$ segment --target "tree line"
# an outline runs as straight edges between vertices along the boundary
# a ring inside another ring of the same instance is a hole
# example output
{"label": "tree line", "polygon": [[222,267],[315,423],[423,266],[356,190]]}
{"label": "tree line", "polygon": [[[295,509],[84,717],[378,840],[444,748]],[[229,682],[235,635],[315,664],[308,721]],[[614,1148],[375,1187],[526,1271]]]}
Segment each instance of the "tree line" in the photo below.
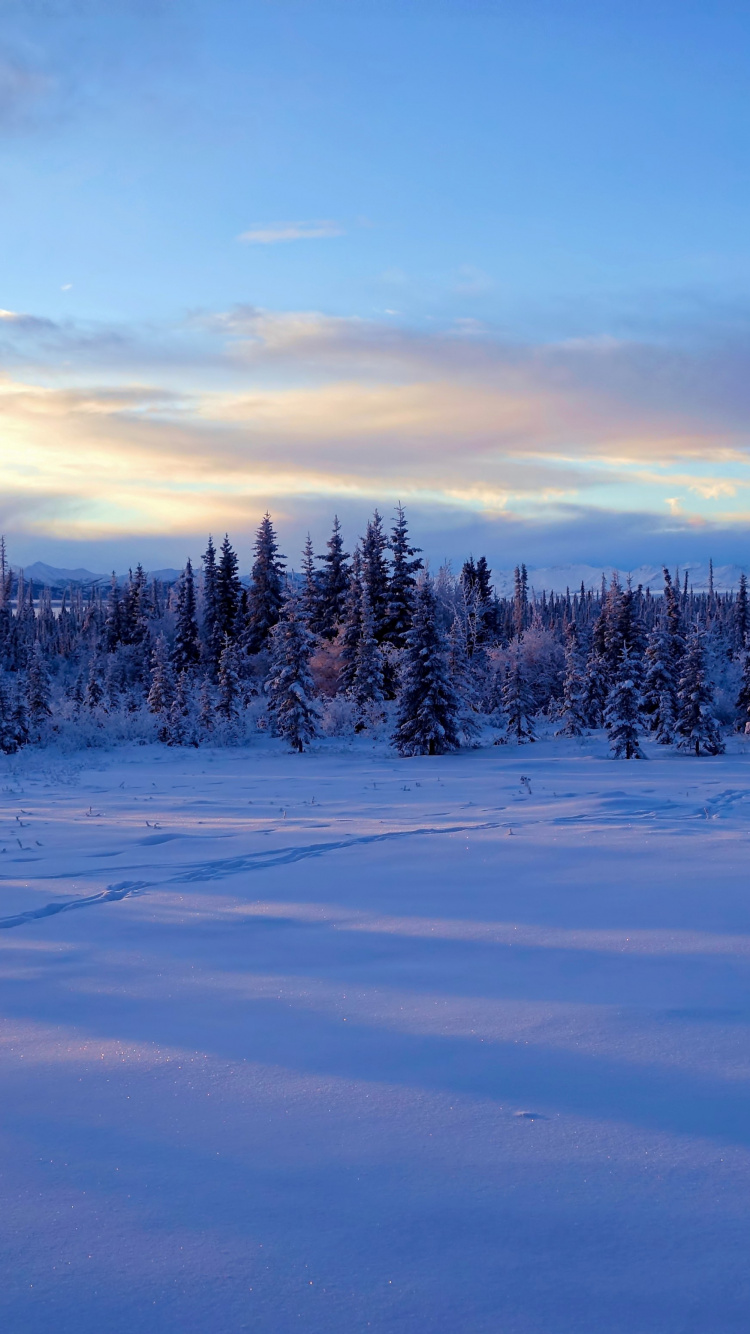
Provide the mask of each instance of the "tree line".
{"label": "tree line", "polygon": [[227,535],[217,548],[210,536],[197,571],[189,559],[174,586],[149,579],[140,564],[122,581],[113,576],[108,591],[68,589],[57,607],[46,589],[35,603],[33,588],[11,570],[0,541],[0,749],[8,753],[67,733],[90,743],[130,736],[179,745],[237,741],[252,727],[269,729],[300,752],[321,732],[387,733],[400,755],[441,754],[490,736],[498,743],[531,743],[544,720],[570,738],[604,727],[615,757],[640,758],[643,735],[698,755],[721,753],[725,731],[750,725],[750,668],[747,584],[743,574],[736,592],[696,592],[666,569],[659,593],[603,576],[600,588],[558,594],[531,590],[525,565],[516,566],[512,596],[498,596],[486,558],[467,559],[456,575],[445,565],[432,577],[412,541],[403,507],[397,507],[389,530],[377,510],[350,554],[337,518],[323,554],[316,556],[308,535],[298,572],[288,571],[270,515],[265,514],[257,531],[250,579],[242,581],[236,551]]}

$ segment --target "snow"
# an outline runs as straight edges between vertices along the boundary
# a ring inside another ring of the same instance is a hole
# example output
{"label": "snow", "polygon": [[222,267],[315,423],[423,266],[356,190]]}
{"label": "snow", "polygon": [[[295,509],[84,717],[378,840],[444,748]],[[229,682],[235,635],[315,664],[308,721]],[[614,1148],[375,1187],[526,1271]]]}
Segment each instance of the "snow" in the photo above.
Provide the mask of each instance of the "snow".
{"label": "snow", "polygon": [[2,1327],[5,1334],[191,1334],[195,1332],[460,1334],[720,1334],[747,1329],[750,1204],[750,900],[747,875],[750,793],[744,738],[726,756],[696,760],[646,744],[646,761],[612,761],[600,736],[402,760],[373,745],[326,742],[298,757],[265,737],[250,747],[185,752],[132,745],[76,760],[33,751],[0,760],[0,1041],[2,1045]]}

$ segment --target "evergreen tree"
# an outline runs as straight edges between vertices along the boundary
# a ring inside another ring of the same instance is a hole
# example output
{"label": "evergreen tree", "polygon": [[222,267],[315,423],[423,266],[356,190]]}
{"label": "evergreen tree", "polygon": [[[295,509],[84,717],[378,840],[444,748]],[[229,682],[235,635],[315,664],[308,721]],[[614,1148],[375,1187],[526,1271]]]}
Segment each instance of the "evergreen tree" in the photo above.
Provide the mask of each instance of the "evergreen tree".
{"label": "evergreen tree", "polygon": [[231,736],[236,732],[243,700],[240,678],[239,660],[236,648],[229,636],[225,635],[222,651],[219,662],[216,711]]}
{"label": "evergreen tree", "polygon": [[339,679],[339,690],[344,693],[349,693],[354,681],[362,623],[362,596],[363,590],[361,554],[359,546],[356,546],[352,562],[341,634],[342,646]]}
{"label": "evergreen tree", "polygon": [[270,632],[278,620],[283,600],[284,558],[278,554],[278,546],[270,515],[266,513],[258,529],[255,545],[255,557],[248,600],[248,620],[246,642],[247,651],[252,654],[258,653],[266,647]]}
{"label": "evergreen tree", "polygon": [[172,665],[178,675],[196,668],[200,660],[200,636],[197,618],[193,569],[189,558],[178,585],[174,644],[172,650]]}
{"label": "evergreen tree", "polygon": [[519,744],[536,741],[533,720],[535,709],[534,699],[525,672],[519,643],[515,645],[509,661],[502,689],[502,702],[506,720],[506,738]]}
{"label": "evergreen tree", "polygon": [[587,713],[585,705],[585,670],[583,662],[579,635],[575,622],[567,624],[565,635],[565,673],[563,683],[563,694],[560,711],[562,724],[557,733],[570,737],[583,736],[587,726]]}
{"label": "evergreen tree", "polygon": [[191,672],[182,669],[177,678],[173,702],[170,709],[167,730],[168,734],[167,738],[168,744],[181,746],[194,743],[194,737],[192,723],[191,694]]}
{"label": "evergreen tree", "polygon": [[362,544],[361,561],[361,577],[366,587],[374,619],[375,635],[379,645],[384,641],[387,627],[389,590],[389,576],[386,555],[388,544],[382,525],[382,518],[377,509],[368,525]]}
{"label": "evergreen tree", "polygon": [[299,599],[299,607],[309,628],[314,631],[317,622],[320,592],[320,577],[315,568],[315,560],[311,536],[308,531],[302,557],[302,586]]}
{"label": "evergreen tree", "polygon": [[202,656],[207,668],[213,673],[217,665],[222,643],[219,627],[218,586],[218,575],[215,549],[211,535],[209,535],[207,548],[202,558],[204,568],[202,584]]}
{"label": "evergreen tree", "polygon": [[37,736],[44,722],[51,716],[50,699],[50,682],[39,640],[34,645],[29,664],[27,679],[27,715],[30,728]]}
{"label": "evergreen tree", "polygon": [[374,619],[366,585],[362,584],[361,590],[360,631],[356,652],[352,682],[348,692],[357,709],[359,722],[358,730],[383,717],[384,681],[382,655],[375,636]]}
{"label": "evergreen tree", "polygon": [[318,711],[313,700],[314,687],[309,668],[309,662],[314,643],[297,598],[291,597],[285,602],[280,619],[271,634],[271,666],[266,685],[269,701],[269,712],[275,733],[289,742],[293,750],[301,752],[317,734]]}
{"label": "evergreen tree", "polygon": [[701,754],[712,755],[723,753],[724,747],[713,710],[713,692],[705,666],[704,638],[698,630],[694,630],[689,639],[683,660],[678,692],[678,713],[676,729],[679,749],[693,752],[697,756]]}
{"label": "evergreen tree", "polygon": [[523,563],[520,567],[516,566],[514,572],[513,630],[516,637],[520,638],[527,624],[528,592],[528,577],[526,568]]}
{"label": "evergreen tree", "polygon": [[155,642],[152,653],[151,681],[147,699],[148,709],[163,719],[163,723],[159,734],[161,740],[166,738],[161,734],[166,728],[166,722],[174,700],[174,679],[170,663],[168,647],[164,635],[160,633]]}
{"label": "evergreen tree", "polygon": [[741,680],[738,695],[736,701],[736,707],[738,711],[737,730],[746,731],[750,722],[750,652],[745,652]]}
{"label": "evergreen tree", "polygon": [[735,644],[737,651],[743,652],[747,643],[749,624],[748,615],[748,604],[747,581],[746,574],[741,572],[735,608]]}
{"label": "evergreen tree", "polygon": [[344,552],[340,522],[335,515],[331,539],[327,543],[327,553],[320,558],[324,563],[324,567],[319,576],[317,613],[312,628],[325,639],[331,641],[335,638],[339,627],[343,623],[349,584],[348,553]]}
{"label": "evergreen tree", "polygon": [[418,586],[414,602],[412,627],[407,636],[402,672],[402,685],[398,700],[397,724],[393,737],[394,745],[401,755],[439,755],[459,748],[460,702],[451,682],[444,643],[438,626],[436,602],[432,580],[425,576]]}
{"label": "evergreen tree", "polygon": [[621,655],[609,693],[604,717],[613,756],[617,758],[643,758],[638,739],[641,728],[640,697],[640,666],[634,650],[623,644]]}
{"label": "evergreen tree", "polygon": [[411,626],[411,618],[417,572],[423,568],[423,561],[418,557],[419,548],[410,545],[406,517],[402,506],[398,503],[389,546],[392,558],[384,631],[384,638],[396,648],[405,648],[407,634]]}
{"label": "evergreen tree", "polygon": [[210,736],[215,728],[215,708],[211,685],[208,677],[204,677],[201,685],[197,723],[199,734],[204,737]]}
{"label": "evergreen tree", "polygon": [[23,725],[19,730],[19,723],[17,703],[15,693],[8,683],[4,673],[0,673],[0,751],[6,754],[14,754],[25,741],[26,728],[24,718]]}
{"label": "evergreen tree", "polygon": [[479,725],[476,715],[479,705],[479,693],[476,686],[476,678],[467,650],[467,631],[464,619],[456,612],[448,634],[448,665],[450,679],[459,704],[458,717],[458,726],[463,738],[468,739],[476,736],[479,731]]}
{"label": "evergreen tree", "polygon": [[123,630],[123,621],[122,606],[118,581],[114,570],[111,576],[110,586],[108,594],[104,626],[104,648],[109,653],[113,652],[122,640]]}
{"label": "evergreen tree", "polygon": [[645,655],[646,670],[644,684],[643,709],[649,727],[656,735],[656,740],[661,744],[670,744],[674,741],[677,707],[677,666],[673,654],[673,640],[665,617],[663,622],[654,626],[649,637]]}
{"label": "evergreen tree", "polygon": [[101,660],[97,654],[92,654],[89,665],[88,675],[84,694],[83,703],[88,710],[93,711],[103,705],[104,693],[102,681],[102,673]]}
{"label": "evergreen tree", "polygon": [[216,619],[217,631],[222,640],[226,636],[233,638],[236,628],[237,615],[241,596],[241,586],[238,574],[238,558],[226,533],[221,548],[217,565],[216,584]]}

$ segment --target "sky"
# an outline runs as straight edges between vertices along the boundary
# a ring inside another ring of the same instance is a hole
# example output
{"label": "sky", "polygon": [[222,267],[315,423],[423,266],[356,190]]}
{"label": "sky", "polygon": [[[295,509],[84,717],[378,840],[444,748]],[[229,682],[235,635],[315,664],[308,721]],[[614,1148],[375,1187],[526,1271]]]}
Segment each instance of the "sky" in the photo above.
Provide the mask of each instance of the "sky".
{"label": "sky", "polygon": [[492,566],[714,560],[746,565],[750,534],[750,13],[740,2],[433,0],[0,0],[0,451],[0,519],[13,561],[109,568],[178,565],[228,530],[247,568],[257,522],[270,509],[292,564],[309,528],[320,551],[338,512],[351,546],[376,504],[387,518],[399,500],[432,563],[486,552]]}

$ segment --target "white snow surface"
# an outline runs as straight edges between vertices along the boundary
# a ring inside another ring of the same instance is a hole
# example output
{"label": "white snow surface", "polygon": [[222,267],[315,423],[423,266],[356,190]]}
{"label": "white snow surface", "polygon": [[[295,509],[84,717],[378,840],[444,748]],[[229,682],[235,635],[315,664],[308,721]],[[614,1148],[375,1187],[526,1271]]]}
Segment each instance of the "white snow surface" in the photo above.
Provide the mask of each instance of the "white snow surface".
{"label": "white snow surface", "polygon": [[132,746],[71,761],[48,752],[0,759],[0,971],[2,1258],[0,1325],[5,1334],[289,1334],[480,1334],[720,1334],[747,1329],[750,1310],[750,1046],[749,754],[740,738],[727,756],[701,760],[649,748],[645,762],[612,761],[600,737],[403,760],[371,745],[326,744],[297,757],[266,738],[247,748],[190,752]]}

